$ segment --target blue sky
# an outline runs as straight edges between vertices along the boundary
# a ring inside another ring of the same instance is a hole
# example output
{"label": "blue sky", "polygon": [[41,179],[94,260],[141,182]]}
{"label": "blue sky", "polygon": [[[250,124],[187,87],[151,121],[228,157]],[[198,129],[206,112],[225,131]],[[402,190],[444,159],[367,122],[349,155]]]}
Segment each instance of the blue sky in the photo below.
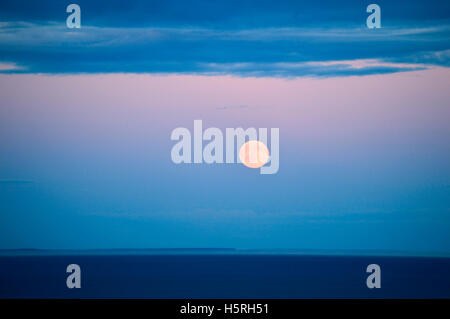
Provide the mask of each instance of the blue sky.
{"label": "blue sky", "polygon": [[[377,1],[382,11],[382,29],[370,30],[365,27],[367,1],[149,1],[78,1],[82,10],[82,29],[70,30],[65,27],[67,1],[1,1],[0,14],[0,248],[136,248],[215,247],[371,250],[450,253],[450,123],[449,92],[450,30],[450,3],[446,1]],[[177,127],[191,128],[195,119],[202,119],[205,127],[215,126],[221,128],[280,128],[280,171],[266,177],[241,165],[175,165],[170,159],[170,132]]]}

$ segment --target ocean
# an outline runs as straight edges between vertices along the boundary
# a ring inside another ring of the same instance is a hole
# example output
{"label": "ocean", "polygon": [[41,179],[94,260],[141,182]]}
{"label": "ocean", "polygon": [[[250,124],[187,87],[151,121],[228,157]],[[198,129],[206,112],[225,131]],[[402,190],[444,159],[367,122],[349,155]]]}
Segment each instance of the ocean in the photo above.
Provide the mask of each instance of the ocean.
{"label": "ocean", "polygon": [[[118,254],[84,254],[61,255],[41,254],[0,256],[0,298],[197,298],[389,298],[450,298],[450,258],[425,257],[337,256],[282,254],[235,254],[231,253],[171,254]],[[78,264],[81,269],[81,289],[68,289],[66,285],[66,267],[70,264]],[[366,285],[367,274],[366,269],[368,264],[378,264],[381,268],[381,288],[369,289]]]}

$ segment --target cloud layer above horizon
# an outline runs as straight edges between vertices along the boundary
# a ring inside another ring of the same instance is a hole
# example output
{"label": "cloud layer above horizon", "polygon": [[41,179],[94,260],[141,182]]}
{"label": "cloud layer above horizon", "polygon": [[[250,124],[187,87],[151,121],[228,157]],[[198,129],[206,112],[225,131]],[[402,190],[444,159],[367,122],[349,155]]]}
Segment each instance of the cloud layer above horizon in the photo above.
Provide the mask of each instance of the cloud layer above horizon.
{"label": "cloud layer above horizon", "polygon": [[226,75],[261,77],[322,77],[379,74],[425,69],[434,66],[450,66],[450,5],[448,1],[377,1],[381,8],[382,29],[367,29],[366,24],[368,1],[348,1],[344,2],[324,1],[313,3],[302,1],[260,1],[257,6],[249,1],[135,1],[110,1],[106,4],[99,1],[76,1],[81,7],[82,29],[68,29],[64,23],[68,15],[65,11],[66,2],[46,0],[37,2],[24,0],[19,7],[14,1],[3,1],[0,5],[0,73],[40,73],[61,74],[92,73],[136,73]]}

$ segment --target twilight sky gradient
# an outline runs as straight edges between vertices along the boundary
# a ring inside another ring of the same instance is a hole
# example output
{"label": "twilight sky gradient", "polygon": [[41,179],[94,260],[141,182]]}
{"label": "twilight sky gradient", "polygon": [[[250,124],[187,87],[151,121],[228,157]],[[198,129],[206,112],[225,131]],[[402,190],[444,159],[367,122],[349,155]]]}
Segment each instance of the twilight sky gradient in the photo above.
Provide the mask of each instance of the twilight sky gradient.
{"label": "twilight sky gradient", "polygon": [[[186,1],[156,2],[132,1],[106,3],[78,1],[82,9],[82,30],[65,29],[65,5],[58,1],[22,2],[3,1],[0,5],[0,248],[132,248],[203,247],[335,249],[381,250],[450,253],[450,69],[450,11],[448,1],[376,1],[382,8],[382,30],[366,30],[366,1],[349,1],[337,7],[335,1],[319,5],[298,1],[288,2],[263,1],[257,7],[246,1]],[[241,165],[175,165],[170,158],[170,132],[177,127],[193,128],[193,120],[202,118],[204,127],[280,127],[280,171],[274,175],[262,175]]]}

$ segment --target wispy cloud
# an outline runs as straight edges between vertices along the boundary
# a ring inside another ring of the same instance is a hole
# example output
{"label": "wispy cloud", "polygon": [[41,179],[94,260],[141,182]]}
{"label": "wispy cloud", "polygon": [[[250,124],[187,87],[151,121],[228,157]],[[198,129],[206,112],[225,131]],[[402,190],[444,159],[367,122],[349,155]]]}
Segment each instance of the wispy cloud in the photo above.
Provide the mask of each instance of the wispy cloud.
{"label": "wispy cloud", "polygon": [[19,66],[14,63],[1,63],[0,61],[0,72],[11,71],[16,71],[23,70],[25,69]]}
{"label": "wispy cloud", "polygon": [[[364,24],[364,11],[355,4],[337,8],[331,3],[320,9],[321,15],[312,14],[318,10],[314,5],[286,3],[276,7],[274,2],[264,1],[257,10],[248,4],[237,6],[230,3],[215,3],[201,10],[195,5],[205,4],[199,0],[188,6],[176,0],[178,7],[184,7],[185,14],[174,17],[173,7],[166,5],[156,8],[141,1],[132,1],[127,14],[121,15],[113,10],[106,12],[94,4],[86,6],[90,14],[84,21],[81,29],[74,30],[66,28],[64,20],[55,19],[57,12],[52,10],[43,15],[47,20],[24,8],[23,12],[6,8],[0,18],[7,19],[0,22],[0,61],[8,62],[8,67],[0,68],[3,73],[107,73],[115,72],[200,74],[204,75],[229,74],[240,76],[271,77],[294,77],[305,76],[320,77],[379,74],[420,70],[434,65],[450,66],[450,20],[435,12],[429,12],[426,21],[422,15],[427,9],[414,1],[410,6],[417,7],[406,19],[399,12],[404,9],[401,4],[383,3],[390,11],[390,17],[380,30],[368,30]],[[142,16],[135,4],[152,10],[150,23],[136,23]],[[213,14],[216,19],[207,19],[207,13]],[[304,12],[310,12],[315,18],[307,17]],[[360,20],[353,18],[360,11]]]}

